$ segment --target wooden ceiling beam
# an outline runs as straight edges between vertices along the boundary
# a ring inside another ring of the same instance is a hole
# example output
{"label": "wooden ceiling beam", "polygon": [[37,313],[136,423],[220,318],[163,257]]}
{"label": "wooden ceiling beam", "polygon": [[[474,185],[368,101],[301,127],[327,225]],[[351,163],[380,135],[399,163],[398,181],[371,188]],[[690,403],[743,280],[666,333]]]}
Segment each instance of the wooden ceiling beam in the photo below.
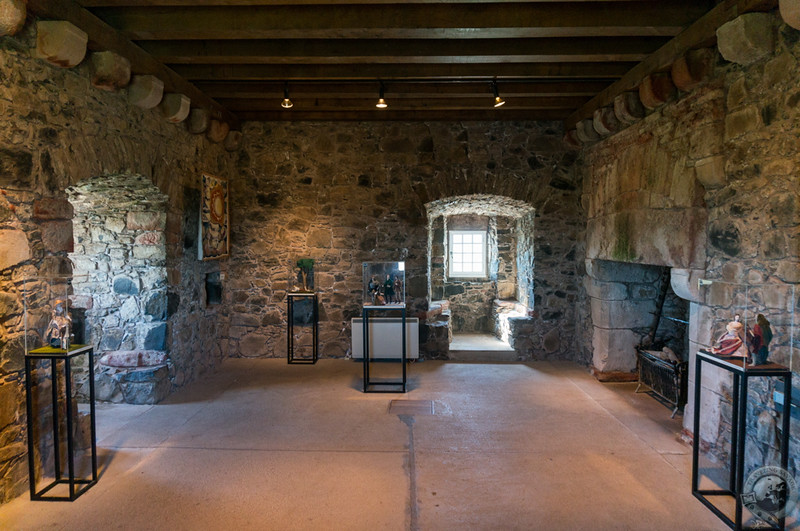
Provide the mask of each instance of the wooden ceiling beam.
{"label": "wooden ceiling beam", "polygon": [[402,63],[483,63],[602,62],[641,61],[668,41],[660,37],[632,37],[604,38],[598,37],[589,39],[582,38],[566,39],[488,39],[444,40],[430,39],[414,40],[378,39],[356,40],[255,40],[233,41],[220,40],[206,41],[150,41],[139,43],[143,49],[166,64],[303,64],[326,63],[366,64],[379,63],[389,64]]}
{"label": "wooden ceiling beam", "polygon": [[[478,97],[491,94],[490,84],[485,81],[428,82],[385,82],[385,90],[392,98],[419,97]],[[593,96],[609,85],[610,81],[567,81],[555,82],[541,81],[537,82],[512,80],[498,83],[500,92],[505,96],[525,97],[536,96]],[[284,82],[211,82],[195,82],[200,90],[221,102],[225,98],[250,99],[275,98],[283,98]],[[329,97],[333,95],[344,97],[361,97],[375,94],[379,87],[377,81],[362,81],[360,82],[294,82],[287,86],[294,97]]]}
{"label": "wooden ceiling beam", "polygon": [[[77,2],[85,7],[140,7],[146,1],[146,5],[170,7],[181,6],[195,6],[199,4],[211,6],[272,6],[295,5],[329,5],[333,6],[348,5],[375,5],[396,4],[399,0],[79,0]],[[458,4],[485,3],[487,0],[403,0],[408,4]],[[569,0],[573,2],[592,3],[606,2],[609,0]],[[663,2],[663,0],[616,0],[622,2],[637,2],[648,1],[652,3]],[[563,3],[565,0],[533,0],[539,3]],[[519,0],[491,0],[495,3],[519,3]]]}
{"label": "wooden ceiling beam", "polygon": [[133,73],[154,75],[164,82],[165,91],[182,93],[191,99],[193,106],[208,108],[214,118],[224,121],[237,128],[239,124],[238,118],[183,78],[144,51],[107,24],[84,9],[72,0],[27,0],[27,9],[32,13],[42,18],[68,21],[89,34],[89,49],[100,51],[111,50],[131,61],[131,69]]}
{"label": "wooden ceiling beam", "polygon": [[453,64],[352,64],[276,65],[174,65],[172,70],[189,80],[220,81],[270,80],[290,81],[295,80],[324,79],[329,81],[344,80],[355,80],[442,79],[470,78],[474,79],[509,78],[556,78],[560,79],[579,78],[599,78],[618,79],[637,63],[625,62],[606,63],[561,63]]}
{"label": "wooden ceiling beam", "polygon": [[[468,111],[493,108],[494,99],[491,93],[481,97],[435,98],[393,98],[390,93],[386,93],[386,100],[393,110],[412,111],[420,111],[457,110]],[[336,98],[312,97],[291,95],[294,110],[322,111],[329,110],[341,110],[362,111],[374,108],[378,95],[376,91],[371,94],[353,98],[341,97]],[[588,97],[574,96],[558,96],[524,97],[507,95],[504,110],[514,109],[518,110],[558,109],[569,111],[587,101]],[[231,112],[280,110],[280,104],[283,97],[283,96],[256,99],[219,99]]]}
{"label": "wooden ceiling beam", "polygon": [[180,6],[127,6],[123,8],[93,8],[93,12],[133,40],[196,39],[222,39],[323,38],[338,39],[361,38],[481,38],[615,36],[673,36],[713,6],[711,0],[671,0],[654,7],[652,2],[549,2],[425,4],[398,3],[378,5],[365,4],[313,5],[253,5],[247,6],[195,4],[190,10]]}
{"label": "wooden ceiling beam", "polygon": [[408,122],[423,121],[427,122],[440,121],[562,121],[569,111],[554,109],[530,110],[516,110],[490,109],[484,110],[474,109],[466,113],[462,110],[416,111],[394,111],[390,109],[358,112],[350,111],[297,111],[293,108],[288,110],[281,109],[273,111],[240,112],[239,116],[244,121],[395,121],[404,121]]}
{"label": "wooden ceiling beam", "polygon": [[777,0],[725,0],[701,17],[687,29],[633,68],[621,78],[574,112],[565,121],[565,129],[574,128],[576,123],[584,119],[592,117],[595,110],[611,104],[616,96],[626,91],[635,89],[648,74],[664,70],[691,49],[700,47],[713,45],[716,41],[716,29],[744,13],[755,11],[768,11],[777,8]]}

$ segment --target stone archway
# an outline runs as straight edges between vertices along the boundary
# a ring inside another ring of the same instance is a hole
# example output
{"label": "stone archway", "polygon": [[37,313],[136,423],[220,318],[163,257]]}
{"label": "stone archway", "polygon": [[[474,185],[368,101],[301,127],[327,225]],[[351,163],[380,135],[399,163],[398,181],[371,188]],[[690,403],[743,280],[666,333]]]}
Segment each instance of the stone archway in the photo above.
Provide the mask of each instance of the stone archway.
{"label": "stone archway", "polygon": [[73,226],[74,250],[69,256],[74,265],[75,291],[79,294],[73,306],[85,308],[87,333],[95,349],[97,364],[97,399],[106,401],[142,404],[158,402],[168,394],[170,388],[167,339],[167,288],[165,232],[167,197],[147,177],[123,174],[88,179],[68,189],[67,193],[74,210]]}
{"label": "stone archway", "polygon": [[[428,299],[430,308],[434,312],[443,307],[448,307],[453,319],[440,319],[439,323],[446,323],[448,341],[454,332],[492,332],[501,339],[511,342],[508,317],[525,317],[533,305],[533,278],[534,262],[533,235],[535,209],[525,202],[501,196],[479,194],[446,198],[426,204],[428,219]],[[486,232],[488,243],[488,268],[485,282],[476,279],[460,282],[448,274],[448,230],[466,228],[471,226]],[[441,331],[435,331],[433,335],[442,336]],[[476,314],[464,317],[461,313]]]}

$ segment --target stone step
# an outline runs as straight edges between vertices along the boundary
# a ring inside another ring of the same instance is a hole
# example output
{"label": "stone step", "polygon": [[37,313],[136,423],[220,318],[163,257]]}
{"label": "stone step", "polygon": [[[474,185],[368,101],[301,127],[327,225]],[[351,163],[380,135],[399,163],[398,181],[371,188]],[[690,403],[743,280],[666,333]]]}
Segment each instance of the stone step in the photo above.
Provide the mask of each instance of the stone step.
{"label": "stone step", "polygon": [[487,362],[513,362],[518,361],[516,351],[512,349],[508,350],[449,350],[449,360],[460,361]]}

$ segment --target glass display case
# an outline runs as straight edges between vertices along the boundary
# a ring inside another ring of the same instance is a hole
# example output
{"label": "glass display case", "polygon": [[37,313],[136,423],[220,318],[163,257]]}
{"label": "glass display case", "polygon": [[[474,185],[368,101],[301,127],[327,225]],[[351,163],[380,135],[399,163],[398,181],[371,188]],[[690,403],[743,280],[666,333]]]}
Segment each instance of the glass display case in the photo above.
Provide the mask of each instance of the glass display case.
{"label": "glass display case", "polygon": [[302,258],[289,261],[288,288],[288,293],[313,293],[315,285],[314,272],[314,259],[310,258]]}
{"label": "glass display case", "polygon": [[692,492],[695,496],[732,528],[763,527],[781,529],[798,523],[797,493],[798,463],[789,460],[790,449],[800,442],[790,426],[800,418],[797,371],[797,291],[795,285],[779,284],[754,285],[700,280],[700,287],[704,302],[693,309],[692,324],[695,329],[693,448]]}
{"label": "glass display case", "polygon": [[87,282],[83,277],[38,277],[26,279],[22,288],[25,332],[25,353],[40,347],[49,347],[66,351],[70,351],[74,345],[83,345],[89,342],[85,336],[85,305],[81,304],[82,297],[76,293],[75,285]]}
{"label": "glass display case", "polygon": [[400,261],[396,262],[363,262],[363,296],[362,301],[364,307],[405,307],[406,296],[405,262]]}

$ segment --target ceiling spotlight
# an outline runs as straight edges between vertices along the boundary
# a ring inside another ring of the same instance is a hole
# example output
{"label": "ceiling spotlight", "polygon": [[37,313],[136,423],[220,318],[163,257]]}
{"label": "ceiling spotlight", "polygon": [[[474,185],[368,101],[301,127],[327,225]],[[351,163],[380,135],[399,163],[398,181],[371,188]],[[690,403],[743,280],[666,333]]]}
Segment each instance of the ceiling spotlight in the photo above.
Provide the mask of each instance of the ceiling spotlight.
{"label": "ceiling spotlight", "polygon": [[492,81],[492,86],[494,97],[494,107],[496,108],[501,106],[505,104],[505,101],[499,96],[498,89],[496,81]]}
{"label": "ceiling spotlight", "polygon": [[289,96],[288,83],[286,83],[284,87],[284,98],[281,104],[282,108],[288,109],[293,107],[293,103],[290,99]]}
{"label": "ceiling spotlight", "polygon": [[376,107],[380,109],[384,109],[388,107],[388,105],[385,100],[384,97],[384,87],[383,83],[380,84],[379,97],[377,104],[376,102]]}

